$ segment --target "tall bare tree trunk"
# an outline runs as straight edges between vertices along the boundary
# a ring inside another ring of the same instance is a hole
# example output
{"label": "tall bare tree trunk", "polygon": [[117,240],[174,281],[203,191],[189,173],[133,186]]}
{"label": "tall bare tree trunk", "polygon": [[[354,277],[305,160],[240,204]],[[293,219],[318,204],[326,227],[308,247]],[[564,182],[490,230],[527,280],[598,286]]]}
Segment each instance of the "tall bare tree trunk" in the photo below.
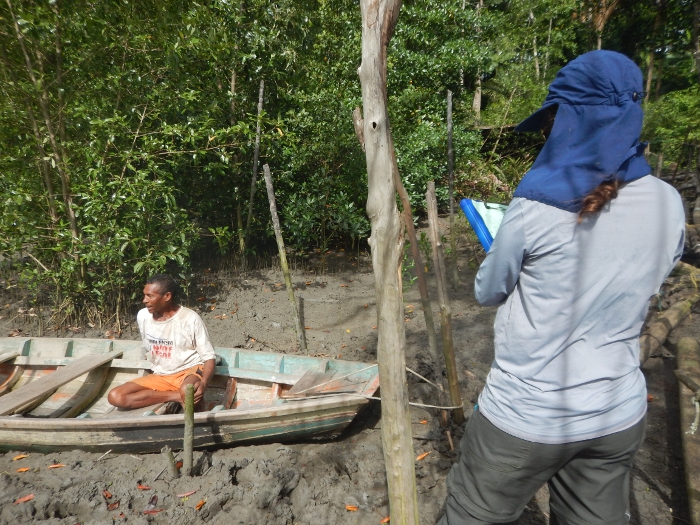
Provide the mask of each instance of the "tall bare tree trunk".
{"label": "tall bare tree trunk", "polygon": [[602,49],[602,37],[606,23],[619,3],[620,0],[589,0],[593,3],[592,14],[592,20],[597,39],[597,49]]}
{"label": "tall bare tree trunk", "polygon": [[455,230],[454,203],[454,153],[453,146],[452,93],[449,89],[447,95],[447,149],[448,171],[448,181],[449,185],[448,189],[450,230],[450,240],[452,268],[452,281],[453,287],[456,291],[459,286],[459,278],[457,262],[457,235]]}
{"label": "tall bare tree trunk", "polygon": [[[478,125],[480,124],[480,112],[482,101],[482,84],[481,80],[482,72],[479,68],[476,75],[476,85],[473,98],[472,105],[472,111],[474,112],[475,120],[475,124]],[[480,12],[483,7],[483,0],[479,0],[477,6],[477,20],[480,16]],[[477,27],[477,33],[481,32],[479,27]]]}
{"label": "tall bare tree trunk", "polygon": [[371,247],[377,297],[378,335],[378,363],[382,392],[382,424],[381,433],[389,493],[391,521],[396,525],[415,525],[419,523],[410,414],[405,376],[405,333],[401,276],[401,265],[403,253],[402,225],[396,203],[394,175],[397,170],[388,118],[386,82],[387,48],[397,21],[401,4],[401,0],[361,0],[362,24],[362,60],[358,73],[361,81],[364,120],[363,133],[368,174],[368,190],[367,212],[371,222],[371,235],[369,242]]}
{"label": "tall bare tree trunk", "polygon": [[253,166],[251,183],[251,187],[245,233],[244,243],[244,247],[247,247],[252,224],[255,187],[257,179],[261,133],[261,120],[263,104],[264,88],[264,80],[260,80],[259,96],[257,110],[256,138],[255,142]]}
{"label": "tall bare tree trunk", "polygon": [[700,83],[700,1],[696,1],[693,6],[693,36],[694,48],[693,52],[694,56],[696,73],[698,78],[698,82]]}
{"label": "tall bare tree trunk", "polygon": [[546,76],[547,71],[548,67],[549,57],[549,49],[551,40],[552,26],[553,20],[551,17],[549,20],[549,25],[547,41],[546,47],[544,67],[543,70],[543,76]]}
{"label": "tall bare tree trunk", "polygon": [[661,1],[657,0],[657,7],[652,36],[652,43],[649,49],[649,53],[645,91],[644,103],[646,104],[650,99],[652,81],[654,70],[655,51],[657,44],[656,39],[661,21],[662,17],[662,9],[663,5]]}

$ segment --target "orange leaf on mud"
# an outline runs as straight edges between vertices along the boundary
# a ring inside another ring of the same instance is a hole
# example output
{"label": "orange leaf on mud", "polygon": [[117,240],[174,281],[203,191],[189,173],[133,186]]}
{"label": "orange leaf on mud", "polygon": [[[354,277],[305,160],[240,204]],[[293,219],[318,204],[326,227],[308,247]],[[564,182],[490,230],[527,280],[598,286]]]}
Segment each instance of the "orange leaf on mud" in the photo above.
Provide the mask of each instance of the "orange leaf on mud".
{"label": "orange leaf on mud", "polygon": [[125,516],[125,515],[122,511],[119,515],[119,518],[124,518]]}
{"label": "orange leaf on mud", "polygon": [[23,467],[16,470],[16,471],[20,473],[26,472],[30,470],[30,468],[28,467]]}
{"label": "orange leaf on mud", "polygon": [[417,462],[418,461],[422,460],[427,457],[430,453],[430,451],[423,453],[416,457]]}
{"label": "orange leaf on mud", "polygon": [[18,499],[14,502],[14,504],[18,504],[26,502],[31,500],[34,499],[35,495],[33,494],[29,494],[29,495],[22,497]]}
{"label": "orange leaf on mud", "polygon": [[28,454],[21,454],[14,457],[13,460],[14,461],[20,460],[25,458],[28,457]]}
{"label": "orange leaf on mud", "polygon": [[647,401],[650,402],[654,401],[653,400],[653,395],[650,395],[650,393],[647,397]]}
{"label": "orange leaf on mud", "polygon": [[312,329],[311,328],[310,326],[305,326],[304,328],[308,330]]}
{"label": "orange leaf on mud", "polygon": [[52,469],[61,468],[67,466],[64,464],[60,464],[60,463],[58,464],[53,464],[48,466],[48,469]]}
{"label": "orange leaf on mud", "polygon": [[176,468],[181,469],[183,465],[183,461],[177,461],[176,464]]}
{"label": "orange leaf on mud", "polygon": [[347,511],[358,511],[359,509],[357,506],[353,505],[346,505],[345,507]]}
{"label": "orange leaf on mud", "polygon": [[380,525],[382,525],[390,522],[390,517],[386,517],[380,521]]}
{"label": "orange leaf on mud", "polygon": [[206,500],[202,499],[204,500],[200,500],[195,507],[197,509],[195,510],[200,510],[204,505],[206,501]]}
{"label": "orange leaf on mud", "polygon": [[206,300],[206,297],[203,296],[196,299],[198,300],[196,301],[203,302]]}
{"label": "orange leaf on mud", "polygon": [[366,304],[365,303],[364,308],[368,308],[368,304]]}
{"label": "orange leaf on mud", "polygon": [[151,490],[151,487],[149,486],[138,484],[137,487],[138,490],[147,491],[147,490]]}
{"label": "orange leaf on mud", "polygon": [[103,496],[107,499],[111,499],[112,498],[112,494],[106,490],[103,490],[102,492]]}
{"label": "orange leaf on mud", "polygon": [[150,515],[155,515],[163,511],[165,509],[148,509],[150,510],[145,510],[144,509],[143,514]]}
{"label": "orange leaf on mud", "polygon": [[196,493],[197,491],[198,490],[193,490],[191,491],[180,494],[179,494],[175,497],[181,498],[188,497]]}
{"label": "orange leaf on mud", "polygon": [[429,422],[428,421],[424,419],[425,420],[421,420],[420,423],[420,424],[425,425]]}
{"label": "orange leaf on mud", "polygon": [[377,327],[378,326],[374,325],[373,324],[372,329],[377,329]]}
{"label": "orange leaf on mud", "polygon": [[120,500],[118,500],[113,503],[109,504],[108,503],[107,509],[110,511],[116,510],[119,506],[120,504]]}

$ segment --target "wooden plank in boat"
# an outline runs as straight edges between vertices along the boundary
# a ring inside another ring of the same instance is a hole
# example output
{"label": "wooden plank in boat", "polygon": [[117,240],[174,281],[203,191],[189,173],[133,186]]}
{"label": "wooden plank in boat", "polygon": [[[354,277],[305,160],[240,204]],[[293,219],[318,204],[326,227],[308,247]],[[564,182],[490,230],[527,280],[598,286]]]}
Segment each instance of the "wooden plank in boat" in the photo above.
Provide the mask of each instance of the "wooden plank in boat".
{"label": "wooden plank in boat", "polygon": [[[239,379],[248,379],[288,385],[293,385],[303,376],[295,374],[287,374],[283,373],[224,366],[217,366],[215,370],[217,375],[222,375],[232,377]],[[28,356],[21,356],[15,358],[14,364],[20,366],[66,366],[77,361],[78,358],[44,358]],[[110,365],[113,368],[125,368],[151,370],[151,364],[149,361],[141,360],[134,360],[114,359]]]}
{"label": "wooden plank in boat", "polygon": [[120,350],[103,354],[96,354],[83,357],[48,375],[21,388],[7,394],[0,399],[0,416],[9,415],[15,410],[31,402],[90,371],[110,361],[123,353]]}
{"label": "wooden plank in boat", "polygon": [[10,360],[15,358],[20,355],[20,352],[16,351],[11,351],[13,352],[8,352],[1,354],[0,355],[0,363],[3,363]]}
{"label": "wooden plank in boat", "polygon": [[47,399],[28,414],[33,417],[70,418],[78,415],[92,402],[102,389],[109,372],[109,367],[99,367],[62,386]]}
{"label": "wooden plank in boat", "polygon": [[281,396],[284,398],[305,396],[317,394],[315,386],[325,386],[332,378],[336,373],[336,371],[324,372],[309,370],[303,375],[295,385]]}

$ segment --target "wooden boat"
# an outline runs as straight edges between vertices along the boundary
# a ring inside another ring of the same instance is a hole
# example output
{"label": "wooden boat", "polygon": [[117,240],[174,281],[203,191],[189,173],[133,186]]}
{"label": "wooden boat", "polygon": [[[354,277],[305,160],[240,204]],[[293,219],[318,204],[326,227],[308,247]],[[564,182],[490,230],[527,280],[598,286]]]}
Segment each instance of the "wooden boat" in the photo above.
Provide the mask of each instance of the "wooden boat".
{"label": "wooden boat", "polygon": [[[94,451],[155,452],[167,445],[175,449],[182,448],[184,414],[167,414],[168,403],[135,410],[117,410],[107,402],[107,394],[113,388],[148,372],[151,366],[144,358],[144,350],[140,341],[42,338],[0,338],[0,450],[49,451],[76,449]],[[195,414],[195,448],[220,447],[256,441],[282,441],[340,433],[366,404],[379,386],[377,366],[365,363],[226,348],[215,348],[217,359],[216,373],[205,394],[205,411]]]}

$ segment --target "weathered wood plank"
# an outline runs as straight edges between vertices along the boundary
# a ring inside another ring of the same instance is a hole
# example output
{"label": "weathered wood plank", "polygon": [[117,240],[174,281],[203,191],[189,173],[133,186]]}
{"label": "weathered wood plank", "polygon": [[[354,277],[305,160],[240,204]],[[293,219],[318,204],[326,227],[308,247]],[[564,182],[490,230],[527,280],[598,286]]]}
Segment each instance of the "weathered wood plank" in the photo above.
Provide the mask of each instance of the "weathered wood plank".
{"label": "weathered wood plank", "polygon": [[321,372],[310,370],[305,373],[293,387],[282,395],[283,398],[305,396],[316,394],[315,387],[319,385],[325,386],[332,378],[337,373],[334,371],[328,372]]}
{"label": "weathered wood plank", "polygon": [[13,352],[8,352],[1,354],[0,355],[0,363],[3,363],[10,360],[15,358],[20,355],[20,351],[11,351]]}
{"label": "weathered wood plank", "polygon": [[121,355],[122,351],[116,351],[105,354],[90,355],[79,359],[64,367],[21,388],[7,394],[0,399],[0,415],[10,415],[16,409],[26,405],[67,383]]}

